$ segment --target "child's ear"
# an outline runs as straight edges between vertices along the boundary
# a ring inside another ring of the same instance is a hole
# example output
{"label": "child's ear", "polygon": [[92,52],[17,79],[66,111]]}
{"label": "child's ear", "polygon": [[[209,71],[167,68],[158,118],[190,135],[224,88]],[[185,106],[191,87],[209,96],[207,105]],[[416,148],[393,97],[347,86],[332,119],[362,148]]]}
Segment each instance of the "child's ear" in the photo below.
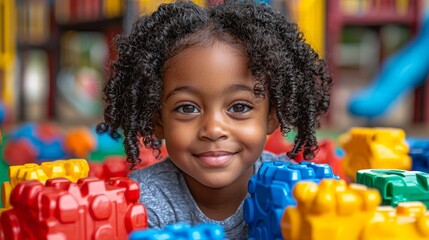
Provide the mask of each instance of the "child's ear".
{"label": "child's ear", "polygon": [[158,137],[159,139],[163,139],[164,137],[162,121],[160,114],[161,113],[156,113],[152,116],[152,120],[154,127],[154,132],[157,138]]}
{"label": "child's ear", "polygon": [[279,122],[276,113],[276,108],[271,108],[269,113],[268,118],[267,135],[268,135],[272,134],[279,126]]}

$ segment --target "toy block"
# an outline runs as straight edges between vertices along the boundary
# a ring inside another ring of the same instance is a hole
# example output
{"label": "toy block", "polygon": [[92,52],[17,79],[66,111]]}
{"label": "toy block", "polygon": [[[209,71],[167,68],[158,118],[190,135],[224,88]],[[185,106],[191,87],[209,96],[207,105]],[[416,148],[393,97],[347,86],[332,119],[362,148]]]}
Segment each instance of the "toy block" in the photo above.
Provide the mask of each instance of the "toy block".
{"label": "toy block", "polygon": [[93,151],[96,147],[97,144],[95,139],[89,128],[83,127],[78,127],[78,128],[68,131],[64,139],[64,147],[66,151],[74,156],[81,157],[85,157],[89,156],[89,153]]}
{"label": "toy block", "polygon": [[135,230],[147,228],[147,216],[145,207],[138,202],[140,188],[137,183],[127,178],[112,178],[106,182],[95,178],[82,178],[76,184],[65,178],[48,179],[45,185],[36,180],[25,181],[18,184],[12,191],[10,201],[13,208],[4,211],[0,218],[0,239],[16,240],[21,239],[60,239],[81,240],[104,239],[127,239],[129,233]]}
{"label": "toy block", "polygon": [[[325,138],[318,141],[318,148],[316,149],[315,156],[311,161],[317,164],[329,164],[333,170],[334,174],[338,175],[341,179],[345,179],[346,177],[341,165],[341,157],[336,154],[337,149],[335,142],[331,139]],[[292,150],[294,146],[286,140],[279,128],[277,128],[272,134],[268,136],[265,145],[264,150],[271,152],[278,155],[283,154]],[[298,153],[294,160],[299,163],[305,160],[303,156],[303,150],[301,149]]]}
{"label": "toy block", "polygon": [[19,183],[26,180],[38,180],[44,184],[47,180],[52,178],[63,177],[75,182],[79,179],[87,176],[89,171],[89,166],[86,160],[82,159],[72,159],[68,160],[59,160],[51,162],[44,162],[39,165],[32,163],[21,165],[9,166],[9,175],[10,181],[12,188],[16,186]]}
{"label": "toy block", "polygon": [[126,157],[122,156],[109,156],[104,159],[104,161],[100,162],[90,162],[89,165],[90,167],[89,176],[94,176],[100,179],[108,179],[114,177],[127,177],[128,175],[128,165],[126,161]]}
{"label": "toy block", "polygon": [[311,182],[298,182],[293,190],[293,194],[297,201],[297,206],[291,206],[287,207],[282,217],[281,226],[282,236],[286,239],[302,239],[323,240],[328,238],[333,240],[348,239],[352,240],[357,239],[374,240],[379,239],[390,240],[413,239],[421,240],[429,238],[429,214],[426,210],[426,207],[420,202],[415,202],[399,203],[396,209],[390,206],[379,206],[381,199],[379,192],[375,189],[370,189],[363,185],[354,183],[347,185],[344,180],[325,179],[318,184]]}
{"label": "toy block", "polygon": [[11,165],[22,165],[26,163],[38,163],[46,161],[52,161],[65,158],[67,155],[64,150],[63,145],[64,133],[56,124],[46,122],[42,123],[26,123],[16,128],[8,134],[8,141],[5,142],[3,155],[4,161]]}
{"label": "toy block", "polygon": [[429,139],[419,138],[407,138],[407,142],[409,146],[409,155],[412,159],[412,169],[410,170],[416,171],[420,171],[424,172],[429,173]]}
{"label": "toy block", "polygon": [[380,193],[382,198],[382,205],[389,205],[396,207],[400,202],[421,201],[428,209],[429,205],[429,174],[427,173],[416,171],[410,171],[391,169],[393,170],[385,169],[370,169],[366,170],[361,170],[357,172],[357,182],[372,188],[376,188]]}
{"label": "toy block", "polygon": [[392,169],[411,170],[411,159],[408,155],[409,148],[405,139],[405,133],[402,129],[390,128],[352,128],[348,133],[344,134],[340,137],[340,144],[345,151],[345,155],[342,163],[345,173],[355,181],[356,181],[356,171],[363,169]]}
{"label": "toy block", "polygon": [[176,223],[167,225],[164,229],[155,229],[141,230],[133,231],[130,235],[129,240],[172,240],[176,239],[191,240],[198,240],[202,239],[213,240],[225,240],[225,234],[223,229],[220,225],[212,223],[203,223],[193,226],[186,223]]}
{"label": "toy block", "polygon": [[307,162],[303,162],[296,164],[280,162],[267,162],[263,163],[257,174],[251,177],[248,186],[248,191],[251,196],[245,199],[243,208],[245,221],[249,226],[249,239],[281,239],[280,224],[281,217],[286,206],[295,205],[296,201],[292,196],[292,190],[296,183],[303,180],[317,182],[324,178],[333,178],[338,179],[338,176],[334,175],[330,166],[326,164],[318,164]]}
{"label": "toy block", "polygon": [[359,237],[359,239],[372,240],[398,240],[409,239],[418,240],[429,239],[429,212],[426,211],[425,205],[420,202],[400,202],[396,209],[390,206],[383,206],[378,208],[376,214],[366,226]]}
{"label": "toy block", "polygon": [[336,153],[336,149],[335,142],[331,139],[324,139],[319,141],[319,147],[317,150],[315,158],[311,161],[317,164],[326,164],[330,165],[334,174],[339,176],[342,179],[347,179],[347,178],[341,165],[342,164],[342,160]]}
{"label": "toy block", "polygon": [[10,182],[4,182],[2,185],[2,201],[3,207],[7,208],[10,207],[9,200],[11,190],[20,183],[27,180],[37,180],[43,184],[49,179],[63,177],[75,182],[79,179],[88,176],[89,166],[86,160],[82,159],[72,159],[68,160],[59,160],[51,162],[44,162],[39,165],[34,163],[27,163],[29,164],[10,166],[9,169],[9,176]]}
{"label": "toy block", "polygon": [[312,182],[301,182],[296,185],[293,191],[293,194],[297,202],[297,207],[291,206],[286,208],[281,221],[282,236],[286,239],[326,239],[327,235],[331,239],[357,239],[357,238],[367,222],[374,216],[375,211],[381,200],[377,190],[371,190],[362,185],[352,184],[348,186],[344,180],[322,180],[319,185]]}

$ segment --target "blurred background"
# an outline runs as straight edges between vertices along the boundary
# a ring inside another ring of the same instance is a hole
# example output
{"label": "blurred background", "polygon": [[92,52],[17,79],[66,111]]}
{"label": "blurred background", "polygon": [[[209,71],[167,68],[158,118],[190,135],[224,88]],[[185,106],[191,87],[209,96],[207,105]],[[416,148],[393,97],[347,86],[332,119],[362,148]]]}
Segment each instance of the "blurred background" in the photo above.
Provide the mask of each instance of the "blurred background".
{"label": "blurred background", "polygon": [[[429,125],[429,86],[427,82],[429,69],[429,26],[424,30],[429,0],[267,0],[276,10],[289,14],[298,22],[308,41],[328,63],[334,78],[331,109],[322,126],[328,131],[341,132],[353,126],[392,126],[407,129],[418,134]],[[7,131],[20,123],[51,121],[66,127],[73,127],[77,125],[93,125],[101,120],[102,108],[100,92],[105,80],[106,68],[109,62],[116,58],[112,48],[112,40],[115,35],[129,30],[133,20],[140,14],[152,12],[161,3],[166,1],[152,0],[0,0],[0,97],[2,130]],[[198,0],[197,4],[207,6],[220,1]]]}
{"label": "blurred background", "polygon": [[[94,138],[94,125],[102,120],[103,105],[100,92],[105,81],[107,66],[116,56],[112,46],[114,35],[129,31],[133,20],[141,14],[153,12],[164,1],[158,0],[0,0],[0,120],[3,137],[11,141],[26,135],[34,138],[30,146],[18,142],[12,147],[2,146],[2,156],[12,156],[8,164],[14,164],[54,159],[63,158],[66,152],[73,152],[72,156],[83,157],[93,160],[102,160],[109,154],[123,155],[121,144],[99,136]],[[334,84],[330,111],[324,118],[319,134],[335,137],[353,127],[392,127],[404,129],[407,135],[429,137],[429,0],[267,0],[276,10],[289,15],[298,22],[308,42],[326,60],[333,75]],[[195,0],[198,5],[208,6],[222,2],[220,0]],[[45,154],[35,153],[31,148],[57,149]],[[68,143],[64,150],[64,142]]]}

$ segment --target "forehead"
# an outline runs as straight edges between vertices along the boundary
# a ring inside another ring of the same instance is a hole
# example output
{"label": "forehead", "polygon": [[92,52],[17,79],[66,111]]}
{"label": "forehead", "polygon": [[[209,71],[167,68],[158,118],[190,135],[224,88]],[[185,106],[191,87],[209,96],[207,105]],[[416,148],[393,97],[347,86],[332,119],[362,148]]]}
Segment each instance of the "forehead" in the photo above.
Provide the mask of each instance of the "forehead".
{"label": "forehead", "polygon": [[218,41],[208,46],[195,45],[185,49],[169,60],[165,68],[164,77],[164,87],[177,87],[178,85],[189,84],[206,85],[210,84],[215,85],[241,84],[250,85],[254,84],[252,76],[248,66],[248,59],[242,48]]}

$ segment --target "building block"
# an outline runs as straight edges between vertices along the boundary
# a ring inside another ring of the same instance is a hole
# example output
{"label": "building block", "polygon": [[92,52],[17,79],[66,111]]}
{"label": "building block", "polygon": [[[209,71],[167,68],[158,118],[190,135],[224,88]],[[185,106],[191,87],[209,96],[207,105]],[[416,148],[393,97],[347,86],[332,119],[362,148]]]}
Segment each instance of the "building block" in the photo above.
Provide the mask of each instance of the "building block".
{"label": "building block", "polygon": [[426,207],[420,202],[414,202],[400,203],[396,209],[390,206],[378,206],[381,201],[381,197],[377,190],[368,188],[362,185],[353,183],[347,185],[344,180],[325,179],[318,184],[311,182],[301,182],[296,184],[293,192],[294,196],[297,200],[297,206],[291,206],[287,207],[282,218],[281,226],[282,234],[285,239],[304,239],[321,240],[327,239],[338,240],[343,239],[388,240],[416,239],[420,240],[429,238],[429,214],[426,210]]}
{"label": "building block", "polygon": [[178,239],[185,240],[201,240],[205,239],[210,240],[224,240],[225,236],[224,229],[220,225],[212,223],[202,223],[195,226],[192,226],[186,223],[177,223],[168,225],[163,229],[153,229],[141,230],[133,231],[130,235],[129,240],[174,240]]}
{"label": "building block", "polygon": [[94,178],[81,178],[76,184],[65,178],[48,179],[45,185],[36,180],[31,180],[19,183],[13,190],[11,194],[10,203],[14,207],[3,212],[0,218],[0,239],[16,240],[21,239],[59,239],[82,240],[105,239],[127,239],[130,232],[139,229],[147,229],[147,216],[145,207],[138,202],[140,191],[138,184],[130,179],[126,178],[113,178],[105,181]]}
{"label": "building block", "polygon": [[360,239],[371,240],[396,240],[409,239],[418,240],[429,239],[429,212],[426,211],[426,207],[420,202],[400,202],[396,208],[389,206],[378,207],[375,215],[366,226],[361,234]]}
{"label": "building block", "polygon": [[[316,149],[315,156],[311,161],[317,164],[329,164],[331,167],[335,175],[337,175],[342,179],[348,179],[344,172],[341,165],[342,159],[338,154],[336,154],[337,149],[336,144],[333,139],[324,138],[318,141],[318,148]],[[274,153],[278,155],[283,154],[292,150],[294,146],[286,141],[282,133],[278,127],[272,134],[268,136],[264,150]],[[298,154],[294,160],[298,163],[305,160],[303,156],[303,150],[301,149]]]}
{"label": "building block", "polygon": [[282,234],[285,239],[326,239],[327,235],[331,239],[358,239],[359,234],[363,229],[367,221],[373,217],[376,209],[381,200],[380,196],[377,190],[369,190],[365,186],[354,184],[347,185],[344,180],[324,180],[318,185],[312,182],[301,182],[296,185],[292,193],[296,199],[297,203],[296,207],[291,206],[286,209],[282,218],[281,224]]}
{"label": "building block", "polygon": [[318,164],[307,162],[302,162],[298,164],[294,164],[286,162],[264,162],[256,175],[251,177],[248,186],[248,190],[250,197],[246,198],[243,206],[244,218],[249,227],[248,239],[281,239],[280,224],[281,217],[286,206],[295,205],[296,201],[292,196],[292,190],[296,183],[303,180],[317,182],[324,178],[333,178],[338,179],[338,176],[334,175],[330,166],[326,164]]}
{"label": "building block", "polygon": [[8,141],[4,142],[3,159],[10,165],[21,165],[27,163],[39,163],[47,161],[55,161],[53,160],[68,158],[63,147],[64,132],[55,124],[51,123],[27,123],[14,129],[13,131],[8,134]]}
{"label": "building block", "polygon": [[363,169],[395,169],[410,170],[412,162],[411,158],[408,154],[409,148],[405,139],[405,133],[402,129],[390,128],[352,128],[348,133],[344,134],[340,137],[340,144],[345,151],[345,155],[342,162],[345,173],[354,181],[356,181],[356,171]]}
{"label": "building block", "polygon": [[288,142],[283,135],[279,127],[273,133],[267,136],[266,142],[264,148],[265,151],[268,151],[278,155],[283,154],[289,151],[293,148],[293,145]]}
{"label": "building block", "polygon": [[84,158],[88,157],[90,152],[96,148],[96,140],[88,127],[78,127],[67,132],[64,139],[64,147],[67,153],[74,156]]}
{"label": "building block", "polygon": [[416,171],[420,171],[424,172],[429,173],[429,138],[407,138],[407,142],[409,146],[409,155],[412,159],[412,169],[410,170]]}
{"label": "building block", "polygon": [[367,170],[359,170],[357,173],[357,182],[372,188],[376,188],[380,192],[382,199],[382,205],[389,205],[396,207],[401,202],[419,201],[426,205],[427,209],[429,206],[429,174],[427,173],[416,171],[395,170],[383,169],[369,169]]}
{"label": "building block", "polygon": [[128,170],[128,165],[126,161],[126,157],[122,156],[108,156],[101,162],[96,162],[94,161],[89,163],[90,168],[89,175],[90,176],[94,176],[100,179],[108,179],[114,177],[127,177],[129,169]]}
{"label": "building block", "polygon": [[103,156],[120,155],[125,155],[124,148],[122,144],[123,139],[123,135],[119,134],[117,139],[112,137],[108,132],[104,133],[97,133],[96,127],[91,127],[81,126],[70,130],[65,134],[63,146],[65,150],[71,157],[80,158],[90,158],[96,154],[102,154]]}
{"label": "building block", "polygon": [[89,170],[89,166],[86,160],[82,159],[71,159],[69,160],[59,160],[51,162],[44,162],[39,165],[34,163],[30,163],[22,165],[10,166],[9,169],[9,176],[10,182],[3,182],[2,187],[2,201],[3,207],[7,208],[10,207],[9,200],[10,194],[12,190],[16,186],[20,183],[27,180],[37,180],[43,184],[49,179],[61,177],[68,179],[73,182],[77,182],[79,178],[87,177]]}
{"label": "building block", "polygon": [[335,142],[331,139],[323,139],[319,141],[319,147],[313,160],[310,160],[313,162],[317,164],[327,164],[331,167],[334,174],[339,176],[342,180],[343,179],[347,180],[348,179],[342,167],[342,158],[339,157],[336,153],[336,149]]}

